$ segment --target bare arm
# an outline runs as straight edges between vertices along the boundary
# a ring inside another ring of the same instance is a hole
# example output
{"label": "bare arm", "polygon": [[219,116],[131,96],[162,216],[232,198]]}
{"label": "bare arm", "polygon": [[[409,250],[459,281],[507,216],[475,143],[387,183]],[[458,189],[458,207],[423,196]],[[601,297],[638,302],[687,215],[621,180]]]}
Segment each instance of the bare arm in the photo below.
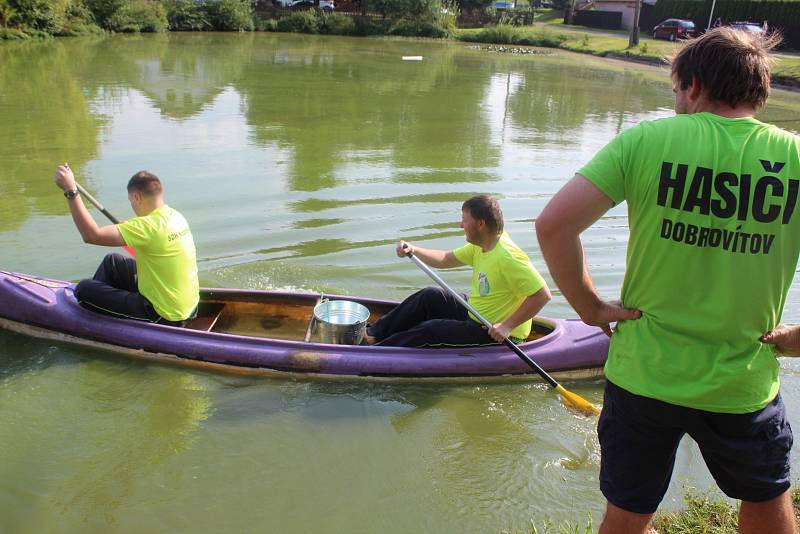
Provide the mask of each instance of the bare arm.
{"label": "bare arm", "polygon": [[773,330],[763,335],[760,339],[762,342],[774,345],[779,353],[786,356],[800,356],[800,325],[780,325]]}
{"label": "bare arm", "polygon": [[[98,226],[78,195],[67,200],[73,220],[84,242],[104,246],[125,246],[125,242],[115,224],[102,227]],[[57,186],[64,191],[76,189],[73,173],[66,164],[58,167],[55,173],[54,180]]]}
{"label": "bare arm", "polygon": [[552,277],[570,304],[586,324],[599,326],[611,336],[610,322],[639,318],[641,314],[638,310],[628,310],[617,304],[603,301],[597,292],[586,265],[580,234],[595,222],[613,206],[613,202],[593,184],[580,175],[575,175],[550,201],[537,219],[535,225],[540,247]]}
{"label": "bare arm", "polygon": [[399,257],[405,257],[407,253],[411,252],[426,264],[435,268],[452,268],[466,265],[458,260],[452,251],[448,251],[433,249],[428,249],[416,246],[401,240],[396,247],[396,252]]}
{"label": "bare arm", "polygon": [[512,330],[526,321],[533,318],[547,303],[551,298],[551,294],[549,289],[546,285],[531,296],[530,294],[513,313],[503,321],[494,325],[487,333],[496,341],[501,342],[507,338]]}

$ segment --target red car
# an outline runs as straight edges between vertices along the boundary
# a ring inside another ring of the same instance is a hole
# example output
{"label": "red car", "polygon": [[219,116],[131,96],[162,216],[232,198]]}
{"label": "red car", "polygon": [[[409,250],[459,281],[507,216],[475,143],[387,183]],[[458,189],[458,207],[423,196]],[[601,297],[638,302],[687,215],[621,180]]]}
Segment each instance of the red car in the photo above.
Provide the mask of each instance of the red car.
{"label": "red car", "polygon": [[696,37],[698,34],[695,28],[695,24],[691,21],[682,19],[666,19],[653,28],[653,34],[654,38],[659,39],[665,39],[670,41],[674,41],[678,39],[686,39]]}

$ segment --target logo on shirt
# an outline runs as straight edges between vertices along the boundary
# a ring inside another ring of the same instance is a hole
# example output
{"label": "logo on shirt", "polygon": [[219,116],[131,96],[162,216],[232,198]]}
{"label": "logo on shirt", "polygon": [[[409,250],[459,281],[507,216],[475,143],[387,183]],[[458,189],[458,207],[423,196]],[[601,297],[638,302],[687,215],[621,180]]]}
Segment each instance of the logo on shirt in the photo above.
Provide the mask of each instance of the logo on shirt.
{"label": "logo on shirt", "polygon": [[490,284],[486,273],[480,272],[478,278],[478,285],[479,295],[483,297],[487,296],[490,291]]}

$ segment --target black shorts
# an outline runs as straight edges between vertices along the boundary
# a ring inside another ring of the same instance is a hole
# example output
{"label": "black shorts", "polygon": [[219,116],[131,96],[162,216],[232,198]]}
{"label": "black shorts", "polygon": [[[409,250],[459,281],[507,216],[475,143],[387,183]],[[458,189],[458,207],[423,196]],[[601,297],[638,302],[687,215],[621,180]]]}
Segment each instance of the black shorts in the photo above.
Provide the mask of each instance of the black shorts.
{"label": "black shorts", "polygon": [[607,381],[604,396],[604,404],[598,426],[598,435],[601,447],[600,489],[609,502],[627,511],[645,514],[654,513],[669,487],[678,445],[684,434],[689,434],[697,443],[709,470],[721,490],[731,498],[754,502],[763,502],[779,496],[790,487],[790,453],[793,437],[780,394],[762,410],[745,414],[716,413],[678,406],[631,393]]}

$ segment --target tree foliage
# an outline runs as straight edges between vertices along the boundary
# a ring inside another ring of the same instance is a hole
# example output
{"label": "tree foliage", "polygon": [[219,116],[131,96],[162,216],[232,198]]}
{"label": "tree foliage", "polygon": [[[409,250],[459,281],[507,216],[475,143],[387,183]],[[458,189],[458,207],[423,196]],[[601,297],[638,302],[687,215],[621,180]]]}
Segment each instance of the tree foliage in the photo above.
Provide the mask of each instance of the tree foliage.
{"label": "tree foliage", "polygon": [[212,26],[208,18],[206,10],[194,0],[163,0],[163,4],[166,10],[169,27],[170,30],[185,31],[199,31],[211,29]]}
{"label": "tree foliage", "polygon": [[202,5],[213,28],[220,31],[250,31],[254,29],[254,25],[252,13],[252,8],[249,0],[206,0]]}

